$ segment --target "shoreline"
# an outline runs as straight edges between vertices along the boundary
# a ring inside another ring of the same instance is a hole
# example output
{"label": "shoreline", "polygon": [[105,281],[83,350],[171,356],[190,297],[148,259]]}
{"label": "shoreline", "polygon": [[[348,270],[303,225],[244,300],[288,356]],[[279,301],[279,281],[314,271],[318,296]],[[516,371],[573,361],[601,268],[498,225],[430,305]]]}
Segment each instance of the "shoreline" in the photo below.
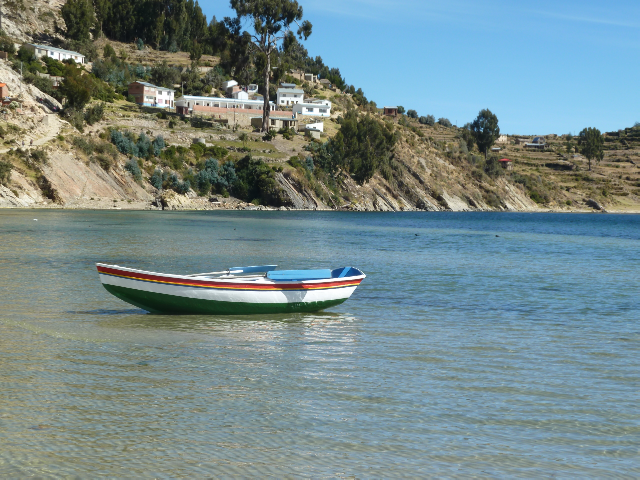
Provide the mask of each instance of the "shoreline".
{"label": "shoreline", "polygon": [[606,210],[600,211],[592,209],[549,209],[527,210],[442,210],[436,211],[415,209],[411,210],[384,211],[378,210],[361,210],[344,208],[338,209],[299,209],[288,207],[275,207],[249,204],[230,207],[196,208],[162,208],[151,205],[144,206],[140,205],[132,206],[105,207],[87,206],[68,206],[51,204],[53,205],[40,205],[0,207],[0,211],[27,210],[58,210],[105,211],[154,211],[161,212],[166,211],[170,212],[235,211],[274,211],[284,212],[288,211],[295,212],[340,212],[363,213],[471,213],[527,213],[531,214],[544,213],[569,214],[614,214],[621,215],[625,214],[636,215],[640,214],[640,210]]}

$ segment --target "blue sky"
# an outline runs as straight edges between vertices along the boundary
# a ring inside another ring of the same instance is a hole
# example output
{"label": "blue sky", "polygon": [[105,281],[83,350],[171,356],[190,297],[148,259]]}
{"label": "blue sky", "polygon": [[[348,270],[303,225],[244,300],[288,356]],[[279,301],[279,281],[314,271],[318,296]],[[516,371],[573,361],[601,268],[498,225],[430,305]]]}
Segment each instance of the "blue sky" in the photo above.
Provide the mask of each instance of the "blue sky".
{"label": "blue sky", "polygon": [[[576,133],[588,126],[610,131],[631,126],[640,119],[640,0],[614,0],[607,2],[589,0],[523,1],[481,0],[300,0],[306,18],[313,23],[313,34],[304,45],[312,56],[320,55],[327,66],[339,68],[349,84],[362,88],[368,98],[380,106],[399,105],[417,110],[419,114],[448,118],[459,125],[472,121],[481,109],[488,108],[498,115],[502,133],[521,134]],[[202,0],[201,5],[208,18],[233,15],[226,0]]]}

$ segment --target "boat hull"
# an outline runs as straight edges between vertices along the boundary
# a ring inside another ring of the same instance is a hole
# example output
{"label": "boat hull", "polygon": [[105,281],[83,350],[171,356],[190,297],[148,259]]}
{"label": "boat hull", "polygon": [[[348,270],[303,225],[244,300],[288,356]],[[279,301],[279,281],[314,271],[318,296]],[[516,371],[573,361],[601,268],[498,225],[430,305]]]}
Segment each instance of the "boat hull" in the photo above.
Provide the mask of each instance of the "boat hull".
{"label": "boat hull", "polygon": [[164,314],[246,315],[303,312],[313,312],[339,305],[348,299],[365,276],[312,281],[280,282],[259,278],[249,280],[240,278],[222,279],[195,278],[147,272],[108,265],[98,264],[100,279],[105,289],[115,296],[128,303],[153,313]]}

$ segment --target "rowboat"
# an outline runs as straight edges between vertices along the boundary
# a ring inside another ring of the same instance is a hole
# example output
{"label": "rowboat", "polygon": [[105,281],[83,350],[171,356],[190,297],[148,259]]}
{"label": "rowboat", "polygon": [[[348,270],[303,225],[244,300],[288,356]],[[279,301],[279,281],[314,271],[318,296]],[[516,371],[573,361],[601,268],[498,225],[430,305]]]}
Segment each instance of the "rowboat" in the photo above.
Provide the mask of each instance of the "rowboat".
{"label": "rowboat", "polygon": [[313,312],[339,305],[348,299],[366,276],[363,272],[353,267],[343,267],[335,269],[303,270],[276,270],[277,265],[233,267],[223,271],[184,275],[157,273],[112,265],[96,263],[101,282],[105,289],[118,298],[152,313],[165,314],[205,314],[209,315],[226,314],[237,315],[300,312]]}

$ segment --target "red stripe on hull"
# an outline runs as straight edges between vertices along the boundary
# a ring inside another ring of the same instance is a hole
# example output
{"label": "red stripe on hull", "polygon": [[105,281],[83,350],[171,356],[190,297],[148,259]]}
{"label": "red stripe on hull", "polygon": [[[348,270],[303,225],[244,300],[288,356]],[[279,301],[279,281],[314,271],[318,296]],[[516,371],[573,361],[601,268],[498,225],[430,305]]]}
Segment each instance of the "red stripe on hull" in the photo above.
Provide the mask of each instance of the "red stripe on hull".
{"label": "red stripe on hull", "polygon": [[301,282],[284,284],[261,284],[253,282],[249,283],[243,283],[219,281],[195,280],[166,276],[162,276],[116,269],[107,267],[97,266],[98,273],[110,275],[136,280],[185,286],[212,288],[217,288],[255,290],[309,290],[323,288],[334,288],[359,285],[362,279],[320,282],[321,283],[306,284]]}

